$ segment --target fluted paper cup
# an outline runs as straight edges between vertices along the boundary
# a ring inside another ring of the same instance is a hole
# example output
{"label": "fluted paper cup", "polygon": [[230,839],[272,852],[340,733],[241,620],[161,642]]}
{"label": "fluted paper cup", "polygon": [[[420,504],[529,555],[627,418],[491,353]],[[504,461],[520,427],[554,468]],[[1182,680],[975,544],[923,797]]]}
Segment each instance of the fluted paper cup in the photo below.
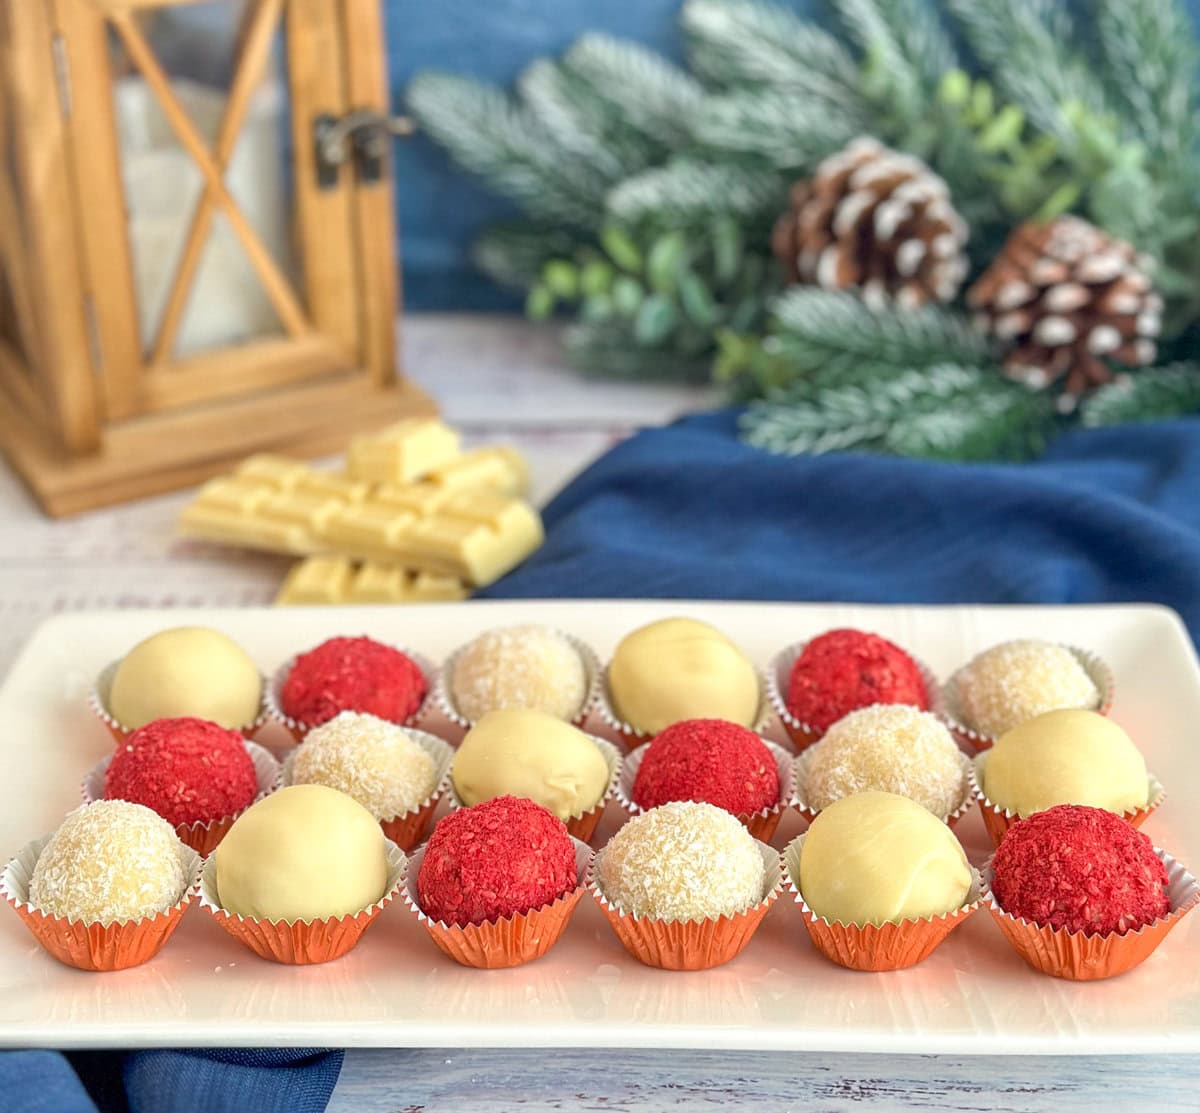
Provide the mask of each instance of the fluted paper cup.
{"label": "fluted paper cup", "polygon": [[[942,690],[942,706],[941,717],[959,742],[972,753],[977,753],[990,749],[997,737],[975,729],[969,725],[962,709],[958,691],[958,683],[963,669],[958,669],[947,681]],[[1105,717],[1110,713],[1115,689],[1114,675],[1107,663],[1095,653],[1075,646],[1064,645],[1077,659],[1092,680],[1100,694],[1100,702],[1094,710]]]}
{"label": "fluted paper cup", "polygon": [[893,971],[914,966],[929,957],[953,931],[977,911],[981,903],[981,883],[978,871],[971,869],[972,882],[967,901],[957,909],[940,915],[906,919],[894,922],[861,925],[832,921],[814,912],[804,899],[799,882],[799,858],[805,835],[800,835],[786,846],[783,856],[786,883],[801,911],[805,925],[813,944],[822,955],[836,964],[854,970],[873,972]]}
{"label": "fluted paper cup", "polygon": [[[982,786],[988,753],[985,749],[977,755],[971,764],[970,781],[972,797],[977,801],[985,827],[994,847],[998,847],[1007,831],[1022,818],[1015,810],[1000,807],[988,798]],[[1147,805],[1120,813],[1121,818],[1136,828],[1141,826],[1145,821],[1164,801],[1166,794],[1164,787],[1153,774],[1148,774]],[[1064,799],[1063,803],[1073,803]]]}
{"label": "fluted paper cup", "polygon": [[1115,977],[1136,967],[1153,953],[1179,921],[1200,903],[1200,884],[1180,863],[1161,850],[1154,848],[1167,870],[1170,908],[1168,914],[1138,929],[1121,934],[1087,934],[1041,926],[1005,912],[992,891],[992,859],[988,860],[982,871],[984,900],[994,920],[1013,949],[1032,967],[1042,973],[1070,980],[1087,981]]}
{"label": "fluted paper cup", "polygon": [[140,965],[157,955],[178,926],[195,894],[202,859],[193,849],[181,843],[179,847],[180,858],[187,881],[176,903],[151,916],[107,924],[75,920],[46,913],[29,903],[29,888],[35,866],[51,835],[47,835],[28,844],[8,863],[0,880],[0,893],[15,910],[39,944],[58,961],[81,970],[96,972],[114,971]]}
{"label": "fluted paper cup", "polygon": [[[755,812],[737,814],[736,817],[756,840],[765,843],[769,842],[776,830],[785,810],[792,806],[794,795],[792,755],[782,747],[770,741],[763,739],[775,762],[779,781],[779,791],[775,804]],[[640,747],[626,758],[614,793],[618,802],[629,815],[637,816],[646,810],[634,802],[633,791],[638,772],[649,747]]]}
{"label": "fluted paper cup", "polygon": [[721,965],[737,957],[747,946],[782,889],[782,871],[779,853],[765,843],[756,842],[765,866],[764,893],[758,902],[739,914],[697,920],[669,921],[637,916],[626,912],[606,897],[599,883],[597,867],[602,851],[594,857],[587,879],[588,888],[614,932],[629,954],[645,965],[670,970],[702,970]]}
{"label": "fluted paper cup", "polygon": [[405,902],[440,950],[461,965],[482,969],[508,968],[532,962],[547,953],[561,937],[583,893],[584,880],[592,857],[592,849],[577,838],[573,838],[578,882],[574,888],[549,904],[504,918],[461,926],[434,920],[421,909],[417,883],[426,848],[422,847],[414,853],[405,887]]}
{"label": "fluted paper cup", "polygon": [[[123,744],[136,728],[125,726],[111,713],[109,701],[112,683],[121,660],[111,662],[101,671],[89,693],[87,701],[90,710],[109,732],[117,745]],[[269,717],[267,696],[268,684],[266,678],[260,676],[261,688],[259,709],[255,718],[249,723],[233,728],[246,739],[254,738],[267,723]]]}
{"label": "fluted paper cup", "polygon": [[261,957],[281,964],[298,965],[320,964],[340,958],[356,946],[363,934],[396,895],[404,881],[408,859],[399,847],[387,839],[387,875],[385,891],[379,900],[355,913],[337,917],[293,921],[260,919],[229,912],[221,906],[216,881],[216,855],[206,858],[200,877],[200,904],[229,935]]}
{"label": "fluted paper cup", "polygon": [[[274,672],[264,689],[267,717],[283,726],[297,743],[302,743],[308,732],[323,724],[305,723],[286,714],[282,705],[282,689],[299,655],[293,655]],[[420,669],[426,684],[426,693],[416,710],[403,722],[396,725],[416,728],[427,714],[432,704],[432,696],[437,680],[437,672],[431,660],[423,654],[402,646],[392,646],[398,651],[410,658]],[[355,710],[350,707],[342,710]]]}
{"label": "fluted paper cup", "polygon": [[[403,814],[380,818],[380,823],[385,835],[402,850],[407,852],[420,842],[433,814],[447,787],[454,750],[446,741],[432,734],[412,728],[401,728],[435,763],[434,789],[423,801]],[[281,780],[284,787],[293,784],[293,766],[300,750],[288,754],[283,763]]]}
{"label": "fluted paper cup", "polygon": [[[175,825],[175,832],[181,840],[203,857],[212,853],[236,820],[247,808],[238,811],[211,821],[199,821]],[[244,746],[254,765],[257,782],[257,792],[251,804],[255,803],[279,788],[281,775],[279,764],[272,754],[263,747],[250,741],[244,741]],[[85,804],[105,798],[105,777],[114,755],[108,755],[93,767],[81,784],[81,794]]]}

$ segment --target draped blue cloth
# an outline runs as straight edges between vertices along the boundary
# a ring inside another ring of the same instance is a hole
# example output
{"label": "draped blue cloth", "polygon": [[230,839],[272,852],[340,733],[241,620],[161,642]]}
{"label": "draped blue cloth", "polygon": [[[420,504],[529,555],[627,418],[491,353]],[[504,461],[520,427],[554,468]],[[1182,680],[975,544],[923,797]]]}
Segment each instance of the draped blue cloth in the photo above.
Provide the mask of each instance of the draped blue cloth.
{"label": "draped blue cloth", "polygon": [[[1026,464],[951,464],[854,454],[792,458],[772,457],[737,441],[734,411],[722,411],[640,433],[606,455],[570,484],[546,509],[547,543],[531,560],[482,594],[493,597],[668,597],[885,602],[1015,602],[1036,603],[1158,601],[1179,610],[1195,638],[1200,629],[1200,418],[1064,435],[1041,460]],[[97,1108],[135,1113],[188,1113],[192,1110],[305,1113],[325,1108],[340,1070],[341,1053],[285,1049],[73,1054],[37,1051],[0,1054],[0,1107],[13,1113],[93,1113]]]}

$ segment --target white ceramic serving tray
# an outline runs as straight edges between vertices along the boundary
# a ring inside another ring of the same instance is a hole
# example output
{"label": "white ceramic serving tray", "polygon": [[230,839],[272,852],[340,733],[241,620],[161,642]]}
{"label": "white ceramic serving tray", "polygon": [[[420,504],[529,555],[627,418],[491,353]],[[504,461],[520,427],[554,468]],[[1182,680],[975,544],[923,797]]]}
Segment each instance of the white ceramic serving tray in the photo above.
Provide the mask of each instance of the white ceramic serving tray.
{"label": "white ceramic serving tray", "polygon": [[[42,951],[10,908],[0,905],[0,1044],[106,1047],[203,1045],[672,1047],[975,1054],[1200,1052],[1200,913],[1187,917],[1143,966],[1110,982],[1077,984],[1041,976],[1023,964],[982,909],[924,964],[901,973],[867,974],[836,968],[813,950],[796,907],[785,893],[741,957],[711,972],[675,973],[646,968],[628,956],[586,895],[561,942],[541,962],[510,970],[487,972],[459,967],[439,952],[401,901],[393,902],[350,955],[326,966],[295,968],[264,962],[233,940],[195,906],[159,957],[140,968],[111,974],[87,974],[59,964]],[[222,629],[246,647],[268,673],[291,654],[334,634],[366,634],[419,648],[438,659],[486,627],[517,622],[547,622],[587,639],[604,658],[624,632],[655,618],[683,614],[711,620],[763,664],[781,646],[837,625],[853,625],[889,636],[921,656],[941,677],[989,643],[1034,635],[1095,649],[1109,660],[1117,677],[1114,717],[1130,731],[1169,793],[1145,832],[1193,869],[1200,864],[1200,669],[1183,626],[1172,612],[1153,606],[939,607],[624,601],[521,602],[379,608],[107,612],[58,616],[37,630],[0,691],[0,856],[5,860],[78,804],[80,778],[113,744],[86,708],[86,691],[98,670],[141,638],[168,626],[199,623]],[[957,827],[973,862],[980,863],[989,849],[975,812]],[[780,847],[802,828],[788,816],[774,841]],[[620,818],[609,813],[593,841],[599,846]],[[280,732],[262,738],[282,750],[290,745]]]}

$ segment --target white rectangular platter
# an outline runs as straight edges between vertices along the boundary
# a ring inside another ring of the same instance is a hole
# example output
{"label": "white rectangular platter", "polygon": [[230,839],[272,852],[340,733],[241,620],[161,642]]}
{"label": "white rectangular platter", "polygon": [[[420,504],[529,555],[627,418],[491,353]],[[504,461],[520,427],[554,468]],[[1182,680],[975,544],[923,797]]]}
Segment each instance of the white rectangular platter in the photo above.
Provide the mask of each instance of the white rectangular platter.
{"label": "white rectangular platter", "polygon": [[[797,907],[784,895],[740,958],[711,972],[673,973],[643,967],[627,955],[586,895],[560,944],[539,962],[511,970],[486,972],[459,967],[439,952],[401,901],[391,904],[350,955],[326,966],[300,968],[269,964],[241,947],[195,906],[159,957],[142,967],[114,974],[86,974],[61,965],[42,952],[11,909],[0,906],[0,1046],[106,1047],[206,1045],[671,1047],[974,1054],[1200,1052],[1200,913],[1187,918],[1143,966],[1111,982],[1076,984],[1037,975],[1012,952],[983,909],[922,966],[891,974],[862,974],[835,967],[812,950]],[[941,607],[634,601],[522,601],[383,608],[103,612],[60,616],[38,629],[0,690],[0,855],[6,860],[29,840],[52,829],[79,800],[79,779],[112,745],[85,705],[86,692],[99,669],[144,636],[171,625],[202,624],[220,628],[242,643],[268,673],[293,653],[335,634],[365,634],[418,648],[439,659],[486,627],[517,622],[545,622],[579,635],[605,658],[623,633],[654,618],[690,614],[725,629],[761,665],[783,645],[844,624],[882,633],[918,654],[942,677],[971,655],[1000,639],[1035,636],[1089,647],[1107,657],[1117,676],[1114,718],[1128,729],[1167,790],[1167,801],[1144,828],[1154,841],[1194,868],[1200,863],[1200,669],[1183,625],[1172,612],[1153,606]],[[981,863],[989,848],[977,813],[956,828],[973,862]],[[600,846],[621,817],[614,803],[593,841]],[[803,825],[789,816],[773,841],[781,848]],[[290,744],[280,732],[262,740],[283,750]]]}

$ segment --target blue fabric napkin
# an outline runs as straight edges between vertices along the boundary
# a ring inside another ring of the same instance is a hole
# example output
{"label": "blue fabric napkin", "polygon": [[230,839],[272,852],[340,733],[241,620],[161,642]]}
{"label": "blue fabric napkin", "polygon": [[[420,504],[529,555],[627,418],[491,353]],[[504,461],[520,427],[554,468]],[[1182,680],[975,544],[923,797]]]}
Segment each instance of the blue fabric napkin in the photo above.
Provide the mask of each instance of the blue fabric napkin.
{"label": "blue fabric napkin", "polygon": [[[547,543],[529,562],[481,594],[492,597],[673,597],[884,602],[1162,602],[1182,612],[1195,639],[1200,630],[1200,419],[1064,435],[1041,461],[1022,465],[949,464],[852,454],[790,458],[771,457],[736,440],[735,412],[726,410],[639,433],[576,478],[546,509]],[[71,1054],[40,1051],[0,1054],[0,1106],[15,1113],[109,1113],[189,1113],[193,1110],[305,1113],[324,1109],[338,1077],[342,1053],[291,1049]]]}
{"label": "blue fabric napkin", "polygon": [[659,597],[880,602],[1013,602],[1036,603],[1158,601],[1179,610],[1195,639],[1200,632],[1200,418],[1065,434],[1036,462],[1024,464],[958,464],[856,454],[788,458],[771,456],[736,440],[735,411],[721,411],[640,433],[610,452],[571,483],[546,509],[547,543],[530,560],[482,594],[491,597]]}

